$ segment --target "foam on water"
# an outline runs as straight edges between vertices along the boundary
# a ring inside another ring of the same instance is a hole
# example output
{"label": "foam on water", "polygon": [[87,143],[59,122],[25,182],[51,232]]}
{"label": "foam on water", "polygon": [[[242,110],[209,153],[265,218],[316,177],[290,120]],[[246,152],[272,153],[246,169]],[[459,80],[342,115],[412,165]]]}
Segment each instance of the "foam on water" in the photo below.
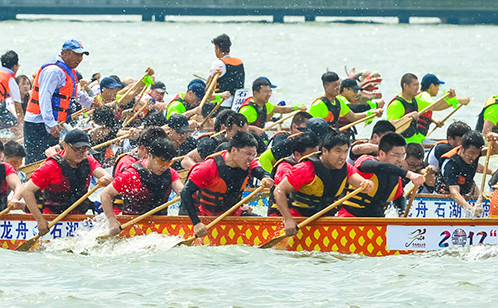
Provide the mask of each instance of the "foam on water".
{"label": "foam on water", "polygon": [[158,251],[164,251],[169,249],[184,239],[174,236],[168,236],[156,233],[152,233],[146,236],[137,236],[129,238],[111,237],[102,241],[97,239],[98,237],[109,233],[108,222],[105,214],[100,214],[91,219],[91,227],[81,227],[75,231],[75,237],[60,238],[43,244],[40,250],[47,253],[68,252],[79,254],[98,256],[108,256],[113,257],[125,254],[148,253],[154,253]]}

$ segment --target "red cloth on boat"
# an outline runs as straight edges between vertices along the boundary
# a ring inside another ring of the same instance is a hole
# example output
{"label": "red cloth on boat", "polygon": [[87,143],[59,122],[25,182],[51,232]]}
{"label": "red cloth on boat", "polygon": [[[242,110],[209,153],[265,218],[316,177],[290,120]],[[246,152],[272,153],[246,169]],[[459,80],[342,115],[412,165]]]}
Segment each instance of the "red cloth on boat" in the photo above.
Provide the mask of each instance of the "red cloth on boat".
{"label": "red cloth on boat", "polygon": [[[30,178],[33,183],[41,189],[39,190],[44,190],[47,186],[60,183],[62,180],[62,172],[60,167],[56,161],[52,159],[45,161],[38,169],[36,169],[33,173]],[[89,161],[90,169],[90,174],[93,174],[94,170],[102,166],[94,158],[89,155],[86,155]],[[56,154],[64,155],[65,151],[63,150]],[[88,177],[87,184],[88,186],[90,181],[91,177]]]}
{"label": "red cloth on boat", "polygon": [[345,209],[343,208],[342,208],[338,211],[337,216],[340,217],[357,217],[353,215]]}
{"label": "red cloth on boat", "polygon": [[8,163],[4,163],[5,167],[5,177],[4,179],[0,179],[1,180],[0,187],[0,193],[6,192],[9,191],[9,186],[5,178],[11,174],[16,174],[16,172],[14,168],[9,164]]}
{"label": "red cloth on boat", "polygon": [[[292,167],[294,168],[287,174],[287,178],[289,182],[294,188],[295,192],[296,191],[300,190],[302,186],[310,184],[314,180],[315,176],[314,167],[312,161],[304,161]],[[356,172],[353,166],[348,163],[347,162],[348,178]]]}

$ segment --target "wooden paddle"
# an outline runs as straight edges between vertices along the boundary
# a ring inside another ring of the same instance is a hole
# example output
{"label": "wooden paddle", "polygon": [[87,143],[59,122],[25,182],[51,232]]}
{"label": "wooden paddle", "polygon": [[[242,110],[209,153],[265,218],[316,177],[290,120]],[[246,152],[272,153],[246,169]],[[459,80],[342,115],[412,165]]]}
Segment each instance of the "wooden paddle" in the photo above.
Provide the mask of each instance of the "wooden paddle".
{"label": "wooden paddle", "polygon": [[226,99],[222,99],[222,101],[216,104],[216,105],[213,109],[206,117],[200,125],[199,125],[197,130],[201,129],[213,115],[220,107],[221,105],[225,100]]}
{"label": "wooden paddle", "polygon": [[[242,205],[253,196],[258,193],[264,189],[264,187],[260,186],[247,196],[233,206],[225,212],[219,216],[209,224],[205,228],[209,230],[211,228],[231,213]],[[188,239],[181,242],[175,245],[175,247],[178,246],[184,245],[191,246],[194,241],[197,237],[193,236]]]}
{"label": "wooden paddle", "polygon": [[140,108],[137,112],[133,114],[133,116],[128,119],[127,120],[123,122],[122,127],[123,128],[130,124],[133,120],[149,106],[150,102],[149,100],[145,105]]}
{"label": "wooden paddle", "polygon": [[[329,211],[341,204],[345,201],[363,191],[366,187],[366,185],[362,185],[362,186],[353,191],[342,198],[318,212],[311,216],[305,220],[298,224],[297,228],[300,229],[317,219]],[[282,241],[286,237],[285,233],[281,235],[258,247],[263,249],[270,248],[276,245]]]}
{"label": "wooden paddle", "polygon": [[[72,205],[69,207],[62,213],[53,220],[48,226],[49,229],[53,227],[55,225],[62,219],[66,216],[80,204],[84,201],[99,188],[101,187],[101,183],[99,181],[96,186],[89,191],[79,199]],[[36,242],[40,236],[40,234],[38,234],[28,240],[17,248],[16,251],[28,251]]]}
{"label": "wooden paddle", "polygon": [[[120,226],[121,231],[148,217],[160,211],[181,200],[181,197],[177,197],[167,202],[139,216]],[[112,235],[108,234],[104,234],[106,235],[101,235],[97,237],[96,236],[96,240],[100,242],[110,237]]]}
{"label": "wooden paddle", "polygon": [[288,119],[294,116],[298,113],[302,111],[301,110],[297,110],[284,117],[279,120],[264,128],[263,129],[265,132],[269,130],[275,126],[278,125]]}
{"label": "wooden paddle", "polygon": [[482,212],[482,204],[484,193],[487,172],[489,164],[491,154],[494,142],[495,141],[490,141],[489,144],[487,151],[486,158],[484,166],[483,174],[481,183],[479,196],[477,201],[475,205],[476,210],[479,208]]}
{"label": "wooden paddle", "polygon": [[372,114],[372,115],[367,116],[354,122],[350,123],[339,128],[340,131],[344,131],[356,125],[369,120],[377,116],[376,114]]}
{"label": "wooden paddle", "polygon": [[220,131],[216,133],[215,133],[209,137],[212,138],[222,134],[226,132],[226,129]]}
{"label": "wooden paddle", "polygon": [[205,92],[205,94],[199,106],[201,110],[205,103],[212,94],[213,91],[215,86],[216,86],[217,80],[220,76],[222,74],[218,72],[214,74],[211,82],[209,85],[209,86]]}
{"label": "wooden paddle", "polygon": [[0,216],[1,216],[8,213],[12,208],[13,206],[12,204],[8,204],[7,208],[0,212]]}
{"label": "wooden paddle", "polygon": [[[411,122],[413,121],[413,117],[404,117],[393,123],[396,129],[396,133],[400,134],[407,130],[410,126]],[[450,93],[447,93],[436,101],[432,103],[428,106],[422,110],[418,112],[419,114],[420,115],[432,110],[432,108],[450,95]]]}
{"label": "wooden paddle", "polygon": [[117,105],[125,105],[132,100],[134,96],[133,92],[137,91],[138,88],[142,89],[141,86],[145,87],[145,83],[142,80],[147,76],[151,76],[155,73],[154,72],[150,67],[147,67],[145,74],[139,79],[137,81],[134,85],[130,87],[124,95],[119,98],[121,99],[117,100]]}
{"label": "wooden paddle", "polygon": [[148,88],[148,86],[145,86],[142,91],[139,97],[136,101],[132,109],[135,110],[140,102],[140,101]]}
{"label": "wooden paddle", "polygon": [[[409,191],[405,193],[404,197],[407,198],[410,194],[410,198],[406,209],[403,217],[408,217],[409,212],[413,203],[414,199],[416,196],[419,185],[414,185]],[[424,174],[424,181],[426,178],[426,174]]]}
{"label": "wooden paddle", "polygon": [[[452,116],[461,108],[465,105],[460,104],[462,105],[459,106],[455,109],[442,120],[441,123],[443,123],[443,124]],[[438,127],[439,129],[439,126],[435,126],[426,136],[427,139]]]}
{"label": "wooden paddle", "polygon": [[131,133],[127,133],[127,134],[121,136],[107,141],[100,144],[96,145],[92,147],[92,150],[96,150],[101,148],[118,141],[120,140],[129,138],[130,134]]}
{"label": "wooden paddle", "polygon": [[202,76],[197,74],[193,74],[193,76],[200,79],[204,81],[208,81],[207,80],[206,78]]}

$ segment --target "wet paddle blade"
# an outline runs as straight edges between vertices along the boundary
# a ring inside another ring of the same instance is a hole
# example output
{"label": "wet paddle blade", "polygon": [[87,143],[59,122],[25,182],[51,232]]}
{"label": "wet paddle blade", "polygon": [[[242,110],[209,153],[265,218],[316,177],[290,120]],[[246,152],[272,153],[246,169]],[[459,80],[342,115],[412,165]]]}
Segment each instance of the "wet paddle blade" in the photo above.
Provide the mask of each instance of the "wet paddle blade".
{"label": "wet paddle blade", "polygon": [[29,250],[37,241],[39,237],[40,236],[36,236],[28,240],[21,245],[17,248],[16,247],[16,251],[20,251],[25,252]]}
{"label": "wet paddle blade", "polygon": [[196,238],[197,237],[192,237],[188,239],[181,242],[180,242],[174,246],[173,247],[181,246],[185,245],[186,246],[192,246],[193,243]]}
{"label": "wet paddle blade", "polygon": [[279,243],[284,239],[286,238],[286,237],[285,233],[284,235],[281,235],[260,246],[258,248],[264,249],[271,248],[278,244]]}

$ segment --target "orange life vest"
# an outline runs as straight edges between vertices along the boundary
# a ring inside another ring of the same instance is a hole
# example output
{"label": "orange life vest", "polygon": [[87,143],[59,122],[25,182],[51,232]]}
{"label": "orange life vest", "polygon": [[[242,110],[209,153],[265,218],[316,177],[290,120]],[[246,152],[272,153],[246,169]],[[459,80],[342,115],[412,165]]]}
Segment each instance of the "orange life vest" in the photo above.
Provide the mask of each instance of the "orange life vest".
{"label": "orange life vest", "polygon": [[15,73],[11,70],[7,68],[3,67],[0,67],[0,102],[3,106],[5,100],[9,97],[10,97],[10,92],[9,81],[11,77],[15,78]]}
{"label": "orange life vest", "polygon": [[51,102],[52,104],[52,111],[55,121],[66,121],[70,115],[70,111],[72,104],[76,97],[78,81],[77,80],[75,71],[69,68],[65,63],[54,58],[47,61],[39,70],[35,78],[34,85],[31,95],[31,98],[27,106],[27,111],[35,114],[39,114],[41,113],[39,101],[40,97],[40,89],[39,78],[41,73],[44,68],[50,65],[56,65],[62,69],[66,76],[66,83],[63,87],[56,89],[52,96]]}

